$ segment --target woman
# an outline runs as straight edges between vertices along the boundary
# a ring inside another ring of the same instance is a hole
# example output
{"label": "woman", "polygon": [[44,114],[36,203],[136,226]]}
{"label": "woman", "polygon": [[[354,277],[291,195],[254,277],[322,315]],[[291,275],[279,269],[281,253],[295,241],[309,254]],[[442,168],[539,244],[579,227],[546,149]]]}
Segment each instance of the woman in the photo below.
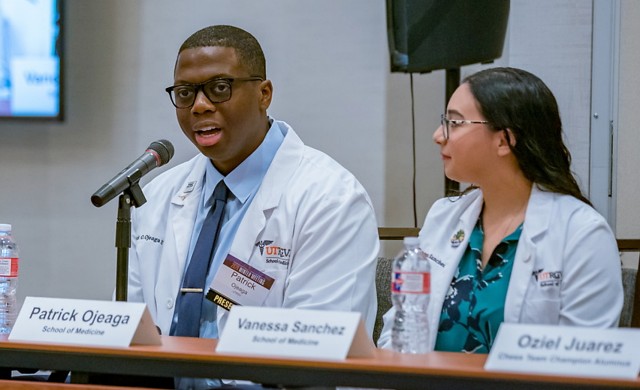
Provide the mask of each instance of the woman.
{"label": "woman", "polygon": [[[441,199],[432,205],[420,233],[421,246],[431,258],[431,299],[428,311],[431,346],[437,350],[488,354],[501,322],[599,327],[616,327],[623,302],[620,262],[614,235],[605,220],[582,194],[570,170],[571,155],[562,140],[562,125],[556,101],[548,87],[537,77],[523,70],[511,68],[496,68],[481,71],[465,79],[452,96],[433,139],[440,146],[446,177],[474,185],[458,197]],[[385,314],[385,324],[378,345],[389,348],[394,309]]]}

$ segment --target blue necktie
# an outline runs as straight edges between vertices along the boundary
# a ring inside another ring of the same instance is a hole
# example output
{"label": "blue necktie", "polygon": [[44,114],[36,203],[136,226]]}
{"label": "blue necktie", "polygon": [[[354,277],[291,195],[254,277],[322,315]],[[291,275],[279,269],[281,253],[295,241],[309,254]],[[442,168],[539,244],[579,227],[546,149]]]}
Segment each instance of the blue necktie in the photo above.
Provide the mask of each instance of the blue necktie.
{"label": "blue necktie", "polygon": [[206,276],[208,272],[220,228],[227,195],[227,188],[224,181],[220,181],[213,192],[213,204],[204,222],[196,244],[184,278],[183,284],[178,297],[177,307],[178,313],[177,322],[171,329],[170,334],[177,336],[199,337],[200,323]]}

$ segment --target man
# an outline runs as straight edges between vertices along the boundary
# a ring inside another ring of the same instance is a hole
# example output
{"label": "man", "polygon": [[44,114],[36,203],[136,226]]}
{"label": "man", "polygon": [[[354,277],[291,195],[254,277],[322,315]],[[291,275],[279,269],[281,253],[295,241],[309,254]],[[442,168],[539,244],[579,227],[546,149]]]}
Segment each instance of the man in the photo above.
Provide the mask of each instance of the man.
{"label": "man", "polygon": [[[325,154],[304,145],[289,124],[269,118],[267,111],[272,99],[273,85],[266,77],[265,59],[260,45],[250,33],[232,26],[211,26],[194,33],[180,47],[174,71],[174,85],[168,89],[182,131],[201,153],[196,157],[161,174],[143,189],[148,202],[132,214],[133,244],[130,256],[128,300],[146,303],[162,334],[214,338],[219,337],[228,315],[226,308],[218,306],[206,297],[211,285],[216,292],[229,287],[217,284],[216,274],[230,262],[253,268],[274,281],[265,297],[255,297],[262,306],[291,308],[354,311],[361,313],[370,334],[376,316],[375,269],[379,247],[376,221],[370,199],[361,184],[345,169]],[[200,253],[214,252],[210,264],[205,266],[206,279],[193,286],[189,270]],[[223,186],[222,220],[205,239],[199,238],[219,202],[211,199]],[[195,310],[198,322],[195,331],[183,325]],[[202,250],[200,241],[214,242],[214,248]]]}

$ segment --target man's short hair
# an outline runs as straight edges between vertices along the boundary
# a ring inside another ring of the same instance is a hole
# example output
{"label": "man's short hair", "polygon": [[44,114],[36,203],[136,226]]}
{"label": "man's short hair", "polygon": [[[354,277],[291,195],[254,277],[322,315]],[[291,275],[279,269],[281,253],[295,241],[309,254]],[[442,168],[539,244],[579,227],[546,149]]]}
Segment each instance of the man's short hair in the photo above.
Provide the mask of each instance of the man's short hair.
{"label": "man's short hair", "polygon": [[184,41],[179,50],[179,54],[184,50],[193,48],[217,46],[222,47],[229,47],[235,49],[240,62],[249,72],[251,76],[259,76],[266,79],[266,63],[264,54],[259,43],[256,38],[245,30],[233,26],[225,25],[214,25],[202,29],[196,32]]}

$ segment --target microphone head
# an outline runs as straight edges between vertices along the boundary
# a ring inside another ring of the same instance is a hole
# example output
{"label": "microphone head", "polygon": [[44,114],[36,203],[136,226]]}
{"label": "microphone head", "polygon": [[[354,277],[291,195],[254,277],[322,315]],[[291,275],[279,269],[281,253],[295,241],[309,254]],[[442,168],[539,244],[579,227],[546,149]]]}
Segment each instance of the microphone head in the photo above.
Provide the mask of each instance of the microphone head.
{"label": "microphone head", "polygon": [[[100,188],[91,196],[91,201],[96,207],[100,207],[128,188],[137,183],[140,178],[154,168],[166,164],[174,156],[174,148],[170,141],[164,140],[160,140],[152,142],[143,155],[137,159]],[[140,205],[145,202],[138,203]]]}
{"label": "microphone head", "polygon": [[157,167],[164,165],[173,157],[174,153],[174,148],[172,144],[168,140],[160,139],[162,140],[155,141],[150,144],[147,150],[151,150],[157,153],[159,159]]}

